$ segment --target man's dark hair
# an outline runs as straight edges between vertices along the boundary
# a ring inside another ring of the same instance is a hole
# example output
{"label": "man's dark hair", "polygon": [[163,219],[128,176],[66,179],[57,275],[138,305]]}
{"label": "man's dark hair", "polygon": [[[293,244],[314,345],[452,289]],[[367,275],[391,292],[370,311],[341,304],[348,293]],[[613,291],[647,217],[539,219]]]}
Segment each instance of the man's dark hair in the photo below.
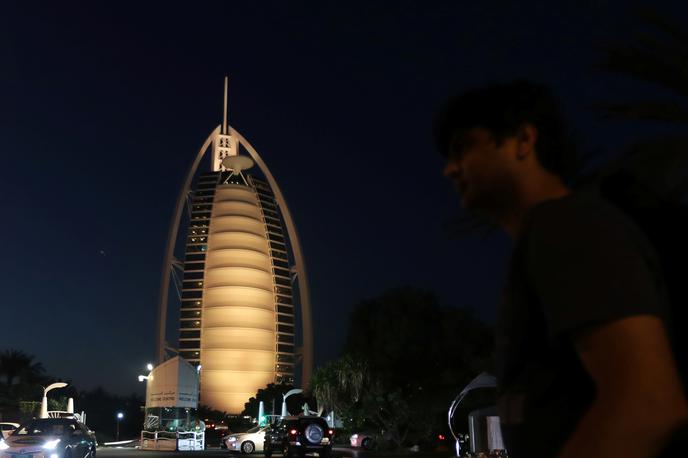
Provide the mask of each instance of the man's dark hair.
{"label": "man's dark hair", "polygon": [[434,135],[436,146],[443,155],[448,156],[453,135],[458,131],[479,127],[489,131],[498,145],[506,138],[517,134],[519,128],[526,123],[533,124],[537,129],[536,151],[539,162],[549,171],[563,178],[570,178],[574,156],[571,150],[571,143],[568,139],[564,119],[558,102],[547,86],[521,80],[512,83],[491,85],[468,91],[451,98],[435,118]]}

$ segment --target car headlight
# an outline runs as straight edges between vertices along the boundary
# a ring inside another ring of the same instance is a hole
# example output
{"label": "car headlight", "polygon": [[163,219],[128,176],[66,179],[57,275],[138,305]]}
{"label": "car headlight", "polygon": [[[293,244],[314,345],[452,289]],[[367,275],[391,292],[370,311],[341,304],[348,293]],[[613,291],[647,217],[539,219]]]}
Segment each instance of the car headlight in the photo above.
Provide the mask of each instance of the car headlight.
{"label": "car headlight", "polygon": [[237,439],[237,437],[231,436],[226,439],[226,440],[230,442],[235,442]]}
{"label": "car headlight", "polygon": [[2,439],[0,439],[0,450],[5,450],[11,447]]}
{"label": "car headlight", "polygon": [[56,440],[49,441],[45,443],[42,447],[47,450],[54,450],[59,442],[60,442],[60,439],[54,439]]}

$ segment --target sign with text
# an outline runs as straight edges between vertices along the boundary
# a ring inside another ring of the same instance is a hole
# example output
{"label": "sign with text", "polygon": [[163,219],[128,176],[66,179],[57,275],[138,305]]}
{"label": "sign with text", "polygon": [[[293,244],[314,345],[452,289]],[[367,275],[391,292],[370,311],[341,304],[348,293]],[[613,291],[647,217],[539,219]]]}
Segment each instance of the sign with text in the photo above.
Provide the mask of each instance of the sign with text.
{"label": "sign with text", "polygon": [[146,401],[146,408],[167,407],[197,408],[198,402],[198,374],[197,370],[181,357],[178,356],[164,362],[158,366],[153,368],[149,375],[147,380]]}

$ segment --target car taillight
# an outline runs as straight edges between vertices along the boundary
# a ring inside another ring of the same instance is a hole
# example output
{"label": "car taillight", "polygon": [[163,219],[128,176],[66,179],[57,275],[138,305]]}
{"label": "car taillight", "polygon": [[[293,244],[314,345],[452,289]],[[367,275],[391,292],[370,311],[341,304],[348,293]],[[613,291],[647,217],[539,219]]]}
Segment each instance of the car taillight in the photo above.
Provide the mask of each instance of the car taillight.
{"label": "car taillight", "polygon": [[299,432],[295,429],[291,429],[290,432],[291,435],[295,435]]}
{"label": "car taillight", "polygon": [[438,437],[439,440],[445,440],[445,436],[443,434],[439,434]]}
{"label": "car taillight", "polygon": [[332,429],[329,429],[328,431],[328,435],[333,436],[334,432]]}

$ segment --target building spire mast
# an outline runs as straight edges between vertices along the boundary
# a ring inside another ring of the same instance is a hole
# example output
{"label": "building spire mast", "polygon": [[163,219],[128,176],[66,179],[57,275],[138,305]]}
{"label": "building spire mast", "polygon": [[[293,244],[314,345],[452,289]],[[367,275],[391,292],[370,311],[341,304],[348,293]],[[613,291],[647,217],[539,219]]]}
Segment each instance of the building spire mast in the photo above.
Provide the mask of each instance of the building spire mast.
{"label": "building spire mast", "polygon": [[224,81],[224,96],[223,115],[222,134],[225,135],[227,134],[227,111],[228,89],[228,75],[226,75]]}

